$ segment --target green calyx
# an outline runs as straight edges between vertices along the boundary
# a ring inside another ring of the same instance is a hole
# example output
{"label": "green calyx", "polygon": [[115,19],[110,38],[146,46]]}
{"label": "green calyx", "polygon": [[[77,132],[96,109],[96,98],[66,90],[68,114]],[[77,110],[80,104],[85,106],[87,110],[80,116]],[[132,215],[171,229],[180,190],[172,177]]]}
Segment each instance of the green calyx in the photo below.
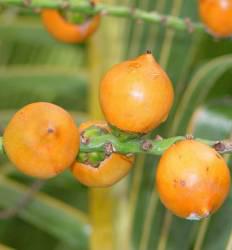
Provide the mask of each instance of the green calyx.
{"label": "green calyx", "polygon": [[[82,163],[91,165],[93,167],[98,167],[102,161],[104,161],[106,157],[104,150],[100,151],[82,152],[78,153],[77,160]],[[81,145],[87,145],[91,143],[95,138],[102,138],[102,136],[107,134],[108,132],[107,130],[99,126],[95,125],[93,125],[86,129],[81,133]]]}
{"label": "green calyx", "polygon": [[89,139],[94,138],[94,137],[103,135],[108,133],[109,132],[105,129],[99,126],[94,125],[90,127],[85,130],[83,130],[85,131],[81,134],[85,137]]}
{"label": "green calyx", "polygon": [[69,13],[66,15],[67,19],[70,23],[76,24],[80,24],[79,25],[84,23],[86,19],[85,18],[84,16],[78,13],[70,13],[72,12]]}
{"label": "green calyx", "polygon": [[82,163],[85,164],[91,165],[93,167],[97,167],[99,166],[101,162],[105,160],[105,156],[106,157],[104,152],[91,152],[89,153],[79,153],[77,159],[77,161]]}

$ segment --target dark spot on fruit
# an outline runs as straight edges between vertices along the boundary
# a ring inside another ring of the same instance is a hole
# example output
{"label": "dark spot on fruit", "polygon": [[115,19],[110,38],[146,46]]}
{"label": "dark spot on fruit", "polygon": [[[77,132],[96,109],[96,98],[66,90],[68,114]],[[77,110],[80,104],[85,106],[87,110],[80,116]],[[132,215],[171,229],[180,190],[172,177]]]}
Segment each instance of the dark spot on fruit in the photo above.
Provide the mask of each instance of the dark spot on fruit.
{"label": "dark spot on fruit", "polygon": [[175,179],[174,178],[173,183],[173,184],[175,188],[177,184],[177,180]]}
{"label": "dark spot on fruit", "polygon": [[210,171],[209,170],[209,167],[206,167],[206,172]]}
{"label": "dark spot on fruit", "polygon": [[141,67],[141,64],[137,62],[132,62],[131,64],[130,62],[129,68],[133,70]]}
{"label": "dark spot on fruit", "polygon": [[50,127],[47,129],[48,134],[49,133],[50,135],[50,133],[54,133],[55,131],[55,129]]}
{"label": "dark spot on fruit", "polygon": [[180,184],[182,187],[186,186],[186,182],[184,180],[180,180]]}

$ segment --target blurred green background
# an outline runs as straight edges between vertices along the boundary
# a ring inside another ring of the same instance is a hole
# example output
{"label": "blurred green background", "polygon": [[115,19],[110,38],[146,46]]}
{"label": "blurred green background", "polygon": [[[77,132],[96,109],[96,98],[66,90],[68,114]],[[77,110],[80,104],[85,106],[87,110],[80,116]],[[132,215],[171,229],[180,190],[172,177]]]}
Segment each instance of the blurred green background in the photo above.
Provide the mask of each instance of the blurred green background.
{"label": "blurred green background", "polygon": [[[35,101],[46,101],[58,104],[71,112],[78,124],[87,119],[101,117],[98,101],[98,84],[104,73],[114,64],[126,59],[136,57],[150,49],[163,68],[167,71],[175,87],[175,104],[167,122],[154,132],[163,136],[180,135],[191,133],[199,137],[217,140],[230,137],[232,129],[232,39],[218,40],[204,33],[177,32],[162,25],[156,25],[128,19],[104,16],[99,30],[89,41],[81,45],[68,45],[57,42],[43,29],[39,15],[20,8],[12,7],[1,7],[0,24],[0,129],[2,134],[4,127],[14,112],[26,104]],[[180,219],[170,214],[159,201],[154,185],[155,168],[159,157],[141,155],[137,157],[135,165],[129,176],[111,188],[105,189],[88,189],[76,181],[68,171],[46,182],[29,206],[13,218],[0,220],[0,249],[41,250],[164,250],[232,250],[232,191],[221,209],[209,218],[199,222],[193,222]],[[0,209],[14,207],[17,202],[27,191],[33,180],[16,171],[6,158],[0,158]],[[104,0],[108,4],[137,7],[149,11],[158,11],[164,14],[190,18],[194,21],[199,21],[197,10],[197,1],[170,0]]]}

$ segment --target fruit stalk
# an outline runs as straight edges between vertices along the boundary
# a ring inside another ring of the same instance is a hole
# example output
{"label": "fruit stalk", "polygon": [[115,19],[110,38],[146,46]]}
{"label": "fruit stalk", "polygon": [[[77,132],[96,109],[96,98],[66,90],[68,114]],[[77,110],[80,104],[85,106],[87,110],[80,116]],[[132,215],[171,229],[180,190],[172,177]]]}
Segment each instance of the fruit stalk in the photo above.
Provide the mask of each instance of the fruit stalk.
{"label": "fruit stalk", "polygon": [[153,11],[154,12],[149,12],[135,8],[130,7],[126,6],[117,6],[101,3],[94,5],[89,1],[71,1],[71,2],[63,0],[64,1],[42,0],[44,1],[28,0],[0,0],[0,5],[10,5],[24,7],[34,9],[42,8],[61,9],[66,9],[77,12],[94,15],[95,14],[102,13],[102,15],[106,15],[118,17],[123,17],[130,18],[134,19],[138,21],[142,21],[150,23],[163,24],[167,27],[175,29],[175,30],[193,32],[193,31],[200,32],[205,32],[204,26],[201,23],[193,22],[188,18],[185,19],[173,16],[166,16]]}
{"label": "fruit stalk", "polygon": [[31,186],[27,192],[20,198],[16,205],[10,208],[4,209],[5,210],[0,210],[0,219],[7,219],[11,218],[15,216],[22,210],[30,204],[30,201],[31,203],[33,199],[35,194],[41,189],[45,182],[41,180],[36,180]]}
{"label": "fruit stalk", "polygon": [[[89,140],[87,144],[80,143],[80,152],[101,152],[103,151],[110,154],[109,149],[110,148],[112,152],[116,152],[124,154],[137,153],[143,153],[157,155],[161,155],[172,145],[178,141],[186,139],[186,136],[179,136],[162,139],[158,138],[152,139],[147,139],[141,138],[124,141],[120,141],[118,138],[111,134],[103,135],[94,137]],[[197,138],[196,140],[213,147],[220,153],[223,154],[228,153],[232,153],[232,141],[230,140],[214,141]]]}

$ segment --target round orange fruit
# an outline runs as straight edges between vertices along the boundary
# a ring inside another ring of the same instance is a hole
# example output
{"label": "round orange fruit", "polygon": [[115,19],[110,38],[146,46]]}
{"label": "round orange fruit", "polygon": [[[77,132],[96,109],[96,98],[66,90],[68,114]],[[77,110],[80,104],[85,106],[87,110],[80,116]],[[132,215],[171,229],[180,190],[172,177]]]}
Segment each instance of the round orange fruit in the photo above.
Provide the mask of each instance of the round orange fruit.
{"label": "round orange fruit", "polygon": [[9,158],[20,171],[30,176],[41,178],[49,178],[54,176],[68,168],[74,161],[79,149],[79,143],[80,139],[79,132],[71,115],[59,106],[50,103],[42,102],[30,104],[24,107],[17,112],[10,121],[4,132],[3,139],[3,146]]}
{"label": "round orange fruit", "polygon": [[[83,184],[90,187],[107,187],[113,185],[127,175],[133,165],[134,157],[130,155],[130,157],[116,153],[112,153],[112,154],[104,159],[97,167],[91,165],[87,163],[82,163],[77,161],[72,165],[71,170],[76,179]],[[80,132],[82,132],[89,127],[93,125],[97,126],[104,129],[109,130],[105,122],[97,121],[90,121],[81,124],[79,128]]]}
{"label": "round orange fruit", "polygon": [[193,220],[197,220],[208,216],[217,210],[223,203],[229,192],[230,186],[230,173],[225,161],[217,151],[207,145],[195,140],[184,140],[172,145],[161,158],[157,168],[156,181],[156,186],[162,202],[171,212],[180,217]]}
{"label": "round orange fruit", "polygon": [[198,0],[199,10],[200,16],[203,22],[211,33],[212,33],[216,36],[221,37],[227,37],[232,36],[232,0]]}
{"label": "round orange fruit", "polygon": [[172,84],[167,75],[157,62],[155,60],[151,53],[147,53],[133,60],[123,62],[112,67],[103,78],[100,85],[100,101],[101,107],[107,121],[112,125],[126,132],[141,133],[147,133],[158,126],[165,121],[172,106],[174,95]]}
{"label": "round orange fruit", "polygon": [[58,10],[48,9],[43,9],[41,12],[42,21],[44,25],[47,30],[53,37],[62,42],[74,44],[77,43],[81,43],[83,42],[91,36],[97,29],[100,23],[100,15],[95,15],[97,16],[92,17],[82,24],[75,24],[68,21],[64,18]]}

